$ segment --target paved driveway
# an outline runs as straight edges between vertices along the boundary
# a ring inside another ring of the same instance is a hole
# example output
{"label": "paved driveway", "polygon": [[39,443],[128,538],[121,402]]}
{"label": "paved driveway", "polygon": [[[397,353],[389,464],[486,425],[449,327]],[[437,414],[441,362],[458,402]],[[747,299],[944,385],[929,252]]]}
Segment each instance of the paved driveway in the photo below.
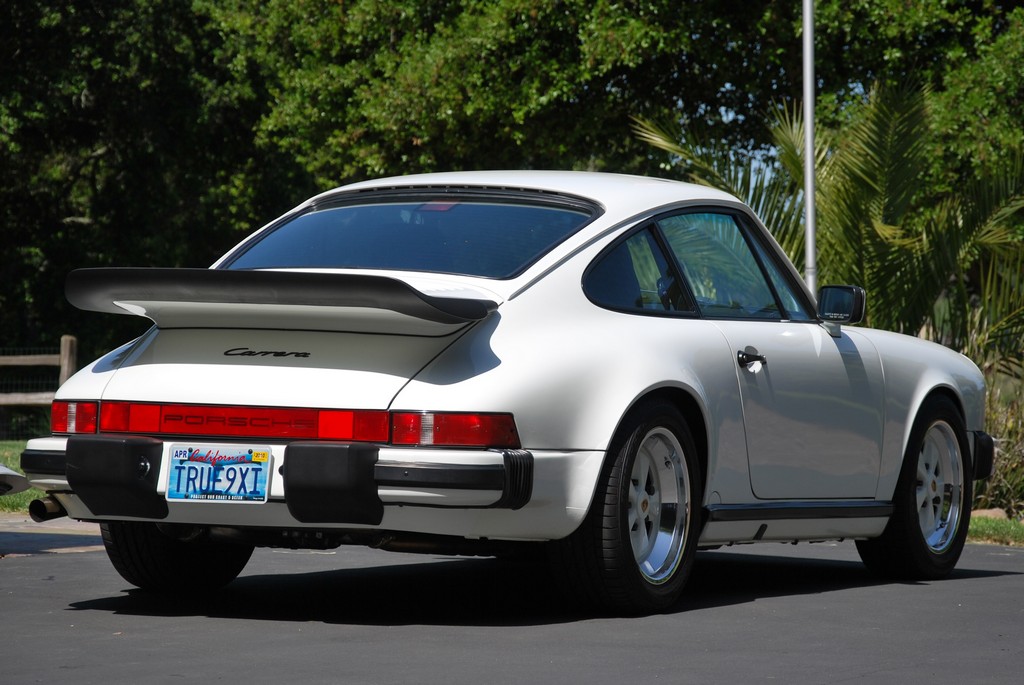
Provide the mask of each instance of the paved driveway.
{"label": "paved driveway", "polygon": [[40,525],[9,517],[0,518],[0,628],[5,636],[0,683],[222,682],[355,683],[687,683],[1021,683],[1024,652],[1024,550],[971,544],[950,580],[925,583],[884,583],[869,577],[858,561],[852,543],[801,545],[768,544],[700,554],[685,600],[672,613],[640,618],[609,618],[565,609],[542,570],[506,562],[392,554],[353,547],[322,553],[258,550],[243,575],[213,599],[158,600],[131,589],[113,570],[101,549],[96,527],[62,520]]}

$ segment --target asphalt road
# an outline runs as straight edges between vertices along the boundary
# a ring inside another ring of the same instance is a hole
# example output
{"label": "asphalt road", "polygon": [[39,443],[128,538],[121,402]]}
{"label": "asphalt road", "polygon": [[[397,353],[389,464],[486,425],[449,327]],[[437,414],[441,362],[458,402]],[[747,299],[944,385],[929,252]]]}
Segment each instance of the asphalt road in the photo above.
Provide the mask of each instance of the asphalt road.
{"label": "asphalt road", "polygon": [[404,555],[354,548],[318,553],[258,550],[243,575],[213,599],[160,600],[135,591],[116,574],[103,554],[96,527],[59,520],[40,525],[7,516],[0,519],[0,628],[2,632],[1,683],[231,682],[260,683],[560,683],[904,683],[1024,683],[1024,549],[970,544],[952,578],[940,582],[894,583],[876,581],[863,570],[852,543],[798,545],[765,544],[700,554],[685,600],[671,613],[639,618],[611,618],[564,608],[543,573],[528,566],[490,560]]}

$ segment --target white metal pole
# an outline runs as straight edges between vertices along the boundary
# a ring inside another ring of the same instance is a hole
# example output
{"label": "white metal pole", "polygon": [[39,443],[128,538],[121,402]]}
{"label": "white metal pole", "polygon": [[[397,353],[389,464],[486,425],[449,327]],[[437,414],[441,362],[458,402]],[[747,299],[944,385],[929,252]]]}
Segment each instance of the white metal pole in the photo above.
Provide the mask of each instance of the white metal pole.
{"label": "white metal pole", "polygon": [[813,0],[803,0],[803,96],[805,161],[804,170],[805,218],[805,281],[812,294],[817,295],[816,237],[815,170],[814,123],[815,86],[814,65],[814,7]]}

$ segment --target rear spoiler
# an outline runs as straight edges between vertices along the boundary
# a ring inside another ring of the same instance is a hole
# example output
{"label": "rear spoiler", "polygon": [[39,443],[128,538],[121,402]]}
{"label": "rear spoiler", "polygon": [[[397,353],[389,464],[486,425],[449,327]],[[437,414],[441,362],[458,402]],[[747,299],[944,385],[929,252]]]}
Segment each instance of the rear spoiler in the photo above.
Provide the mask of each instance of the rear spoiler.
{"label": "rear spoiler", "polygon": [[262,327],[307,328],[315,330],[364,330],[378,332],[436,334],[484,319],[498,307],[492,300],[428,295],[397,279],[382,276],[300,272],[170,268],[91,268],[72,271],[68,276],[65,290],[68,301],[79,309],[105,313],[132,314],[149,318],[162,327]]}

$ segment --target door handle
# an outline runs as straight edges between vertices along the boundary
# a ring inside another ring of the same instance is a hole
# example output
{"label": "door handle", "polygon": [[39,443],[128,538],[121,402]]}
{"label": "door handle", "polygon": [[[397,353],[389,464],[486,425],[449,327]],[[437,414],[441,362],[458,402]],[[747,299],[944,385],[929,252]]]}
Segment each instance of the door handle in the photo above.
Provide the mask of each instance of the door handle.
{"label": "door handle", "polygon": [[747,367],[755,362],[759,362],[765,366],[767,363],[767,358],[763,355],[742,351],[737,351],[737,360],[740,367]]}

